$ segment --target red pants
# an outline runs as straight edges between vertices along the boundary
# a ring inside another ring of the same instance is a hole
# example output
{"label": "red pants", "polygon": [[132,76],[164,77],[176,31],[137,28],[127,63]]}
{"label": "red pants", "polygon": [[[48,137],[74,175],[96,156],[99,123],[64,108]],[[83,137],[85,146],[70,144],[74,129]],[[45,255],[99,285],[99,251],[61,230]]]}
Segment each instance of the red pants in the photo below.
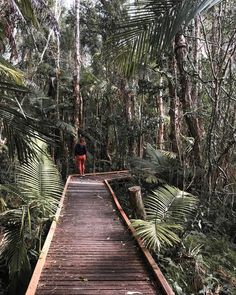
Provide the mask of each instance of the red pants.
{"label": "red pants", "polygon": [[77,155],[76,158],[76,164],[77,172],[78,172],[82,175],[84,175],[85,169],[85,165],[86,155]]}

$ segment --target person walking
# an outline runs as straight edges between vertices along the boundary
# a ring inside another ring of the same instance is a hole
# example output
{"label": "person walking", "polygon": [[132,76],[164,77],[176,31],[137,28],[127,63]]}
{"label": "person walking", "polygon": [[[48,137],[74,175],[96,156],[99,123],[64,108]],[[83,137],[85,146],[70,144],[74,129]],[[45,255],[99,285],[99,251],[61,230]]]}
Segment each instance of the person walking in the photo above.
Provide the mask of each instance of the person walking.
{"label": "person walking", "polygon": [[85,139],[81,137],[79,140],[79,142],[75,145],[74,152],[75,159],[76,163],[76,168],[78,173],[82,176],[84,176],[85,168],[85,164],[87,152],[86,144]]}

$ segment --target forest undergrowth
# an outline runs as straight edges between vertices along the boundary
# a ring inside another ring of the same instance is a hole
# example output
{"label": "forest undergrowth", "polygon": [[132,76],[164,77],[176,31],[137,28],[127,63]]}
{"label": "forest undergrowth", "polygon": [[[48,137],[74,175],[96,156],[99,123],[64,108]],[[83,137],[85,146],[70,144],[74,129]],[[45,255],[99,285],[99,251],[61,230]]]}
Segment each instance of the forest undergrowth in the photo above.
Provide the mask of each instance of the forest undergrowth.
{"label": "forest undergrowth", "polygon": [[[159,250],[148,247],[172,288],[177,295],[203,294],[214,295],[236,295],[236,252],[235,233],[232,220],[235,218],[235,212],[230,208],[224,208],[221,206],[221,214],[208,214],[208,210],[205,202],[201,200],[195,211],[189,219],[186,218],[185,223],[181,232],[175,231],[179,236],[179,241],[170,245],[162,243]],[[144,177],[136,174],[132,180],[121,180],[112,182],[112,187],[127,215],[134,223],[135,219],[135,214],[129,202],[129,197],[128,188],[138,184],[141,187],[144,204],[156,189],[163,185],[163,183],[152,183],[145,181]],[[211,209],[219,213],[219,208],[216,207]],[[224,210],[229,212],[222,212]],[[150,236],[149,238],[156,238]]]}

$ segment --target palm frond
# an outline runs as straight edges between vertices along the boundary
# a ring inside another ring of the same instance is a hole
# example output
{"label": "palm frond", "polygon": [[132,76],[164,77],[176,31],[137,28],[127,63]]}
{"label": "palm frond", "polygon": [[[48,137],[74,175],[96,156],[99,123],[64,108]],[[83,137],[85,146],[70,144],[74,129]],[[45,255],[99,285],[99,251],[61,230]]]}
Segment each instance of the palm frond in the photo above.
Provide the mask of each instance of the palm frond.
{"label": "palm frond", "polygon": [[[10,228],[12,226],[21,224],[22,209],[13,209],[11,210],[7,210],[1,213],[0,224],[6,228]],[[1,192],[3,188],[4,189],[2,185],[1,187]]]}
{"label": "palm frond", "polygon": [[22,0],[18,1],[13,1],[13,5],[17,8],[18,15],[25,20],[30,21],[38,28],[39,26],[38,21],[36,16],[32,5],[32,1],[30,0]]}
{"label": "palm frond", "polygon": [[36,152],[38,153],[37,157],[30,162],[22,165],[17,168],[17,185],[21,192],[23,197],[27,203],[30,208],[35,208],[44,212],[45,216],[53,215],[57,208],[58,199],[60,198],[62,190],[62,184],[59,173],[56,166],[55,166],[47,153],[46,148],[47,148],[46,144],[42,142],[38,142],[37,144],[43,152]]}
{"label": "palm frond", "polygon": [[146,155],[145,159],[146,158],[152,162],[154,164],[158,166],[167,166],[165,167],[172,165],[177,156],[175,153],[169,151],[165,151],[156,149],[150,145],[148,142],[145,149]]}
{"label": "palm frond", "polygon": [[47,4],[42,0],[21,0],[17,1],[13,0],[12,3],[14,9],[16,14],[18,15],[18,18],[26,22],[26,21],[31,23],[38,29],[39,29],[41,25],[46,23],[48,27],[52,28],[55,32],[59,33],[58,24],[54,15]]}
{"label": "palm frond", "polygon": [[24,225],[24,220],[22,219],[23,213],[21,209],[12,209],[14,210],[9,210],[1,214],[1,223],[4,227],[4,235],[3,239],[1,243],[0,252],[0,260],[5,262],[9,268],[9,278],[13,285],[14,285],[19,278],[21,273],[29,272],[31,268],[28,257],[27,252],[27,247],[24,234],[26,233],[20,228],[25,229],[22,225],[22,221]]}
{"label": "palm frond", "polygon": [[76,137],[76,131],[74,127],[74,126],[63,121],[57,121],[56,123],[56,127],[63,131],[66,134],[72,135],[72,136]]}
{"label": "palm frond", "polygon": [[154,251],[158,250],[159,252],[161,246],[172,246],[180,241],[177,232],[183,230],[183,225],[187,220],[191,213],[193,213],[196,208],[197,202],[198,202],[196,198],[190,194],[182,191],[177,188],[167,185],[163,185],[153,192],[153,194],[148,196],[144,200],[147,216],[147,220],[133,220],[132,224],[135,229],[137,234],[144,242],[148,248]]}
{"label": "palm frond", "polygon": [[167,151],[159,150],[154,149],[150,144],[147,144],[145,150],[145,158],[143,159],[137,158],[133,158],[131,161],[131,165],[133,168],[135,174],[135,171],[140,172],[143,176],[144,179],[147,179],[150,175],[150,180],[155,182],[154,178],[157,177],[156,174],[161,175],[170,171],[174,171],[179,168],[177,157],[175,153]]}
{"label": "palm frond", "polygon": [[137,175],[142,178],[145,182],[150,183],[155,183],[159,182],[163,183],[168,182],[172,182],[173,181],[177,171],[180,173],[181,169],[179,162],[175,153],[168,151],[158,150],[154,148],[149,144],[146,144],[144,159],[138,158],[133,158],[130,162],[132,169],[133,174]]}
{"label": "palm frond", "polygon": [[56,137],[49,131],[53,129],[52,125],[48,122],[44,121],[38,121],[34,119],[27,116],[17,109],[8,105],[4,103],[0,103],[0,116],[2,117],[3,129],[3,137],[6,138],[6,144],[8,148],[9,157],[13,158],[15,154],[15,151],[17,151],[18,158],[21,163],[27,161],[37,154],[34,152],[37,148],[37,142],[33,139],[37,138],[55,145]]}
{"label": "palm frond", "polygon": [[3,197],[0,197],[0,213],[4,212],[6,210],[7,206],[7,205]]}
{"label": "palm frond", "polygon": [[9,78],[17,83],[17,84],[22,85],[24,80],[24,74],[19,70],[12,66],[11,63],[7,62],[4,58],[0,57],[0,74],[1,74],[6,77]]}
{"label": "palm frond", "polygon": [[180,238],[178,236],[175,232],[176,230],[181,232],[182,228],[180,225],[163,223],[159,223],[155,221],[133,220],[132,225],[135,229],[136,230],[136,234],[142,239],[148,249],[155,251],[160,251],[161,246],[172,246],[175,244],[180,242]]}
{"label": "palm frond", "polygon": [[172,41],[177,32],[187,25],[196,15],[208,9],[219,2],[221,0],[203,0],[199,1],[191,0],[177,0],[166,1],[144,0],[135,2],[135,4],[130,5],[128,12],[129,19],[123,20],[123,23],[119,25],[117,30],[110,39],[110,41],[114,52],[114,44],[117,51],[115,51],[115,55],[112,56],[115,63],[128,76],[132,76],[138,69],[142,65],[152,61],[157,61],[159,56],[171,47]]}
{"label": "palm frond", "polygon": [[166,184],[158,188],[157,190],[153,191],[153,194],[147,197],[145,203],[147,214],[148,220],[153,220],[157,219],[163,222],[174,222],[179,224],[183,224],[187,219],[191,213],[193,213],[196,208],[198,202],[197,198],[190,194],[186,192],[182,191],[175,187]]}
{"label": "palm frond", "polygon": [[55,214],[58,204],[58,200],[61,195],[62,189],[62,182],[58,170],[50,158],[47,154],[47,146],[42,142],[36,144],[41,149],[34,152],[38,155],[32,161],[18,167],[16,171],[16,184],[0,185],[0,191],[4,191],[17,199],[18,208],[14,209],[8,210],[0,214],[0,223],[4,230],[4,238],[0,247],[0,258],[5,261],[9,269],[9,274],[11,285],[16,287],[17,280],[21,278],[21,275],[30,270],[29,257],[29,253],[35,253],[37,241],[40,244],[42,232],[42,227],[43,223]]}
{"label": "palm frond", "polygon": [[[28,93],[30,92],[28,88],[21,84],[17,83],[13,81],[14,82],[8,81],[4,81],[0,80],[0,90],[5,90],[9,93],[11,92],[24,93]],[[7,95],[3,98],[11,100],[14,100],[14,98],[12,99],[12,97],[8,95]]]}
{"label": "palm frond", "polygon": [[181,135],[181,137],[183,140],[183,145],[184,153],[189,154],[193,149],[194,144],[195,140],[193,137],[189,137],[187,136]]}
{"label": "palm frond", "polygon": [[37,145],[41,149],[36,151],[37,156],[29,162],[21,165],[16,168],[16,184],[10,184],[0,185],[0,191],[4,191],[9,194],[16,199],[17,199],[21,206],[26,206],[31,210],[37,210],[43,212],[40,214],[48,217],[54,214],[57,208],[58,200],[60,198],[62,190],[62,182],[58,171],[56,165],[54,165],[50,157],[47,153],[47,148],[46,144],[42,142],[38,142]]}
{"label": "palm frond", "polygon": [[151,183],[149,184],[154,183],[158,183],[158,178],[154,175],[149,172],[148,176],[146,177],[145,178],[146,183]]}
{"label": "palm frond", "polygon": [[171,151],[164,150],[160,150],[160,154],[161,152],[162,154],[170,159],[176,159],[177,158],[177,154]]}

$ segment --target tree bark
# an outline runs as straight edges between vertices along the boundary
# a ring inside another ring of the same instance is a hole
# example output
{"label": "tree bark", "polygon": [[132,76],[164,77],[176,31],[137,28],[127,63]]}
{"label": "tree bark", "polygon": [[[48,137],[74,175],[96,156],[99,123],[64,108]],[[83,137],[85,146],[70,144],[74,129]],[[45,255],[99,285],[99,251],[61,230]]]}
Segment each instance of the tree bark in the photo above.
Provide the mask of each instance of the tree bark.
{"label": "tree bark", "polygon": [[127,132],[128,154],[131,158],[135,155],[136,151],[136,147],[135,132],[134,128],[135,124],[135,116],[134,112],[135,108],[134,106],[135,102],[135,98],[134,95],[132,91],[127,89],[127,84],[125,79],[121,79],[120,83],[120,87],[121,95],[123,99],[124,103],[124,109],[125,117],[127,125]]}
{"label": "tree bark", "polygon": [[[162,89],[159,89],[158,93],[156,96],[156,102],[157,114],[159,118],[159,122],[157,132],[156,144],[159,149],[163,150],[165,149],[164,144],[164,110],[163,97]],[[163,80],[161,76],[160,81],[160,86],[162,86]]]}
{"label": "tree bark", "polygon": [[187,51],[187,42],[184,35],[181,33],[177,33],[175,39],[175,56],[179,72],[179,76],[181,88],[180,95],[180,101],[182,104],[184,115],[185,120],[187,125],[190,136],[194,138],[194,146],[193,146],[195,162],[198,166],[202,166],[202,155],[200,143],[201,143],[201,132],[198,120],[195,109],[194,110],[191,94],[191,86],[189,78],[184,68],[188,52]]}
{"label": "tree bark", "polygon": [[136,218],[146,220],[146,213],[143,202],[141,193],[141,189],[140,186],[135,186],[128,188],[130,201],[130,202],[132,209],[134,209],[136,217]]}
{"label": "tree bark", "polygon": [[172,80],[170,77],[168,80],[168,84],[170,99],[170,108],[169,112],[170,120],[170,131],[169,136],[171,143],[171,150],[176,153],[180,156],[179,145],[180,139],[179,141],[180,133],[180,126],[179,105],[179,97],[178,97],[175,83],[174,83],[176,75],[176,64],[175,59],[171,57],[169,60],[169,64],[170,72],[171,72],[173,76]]}
{"label": "tree bark", "polygon": [[164,150],[164,110],[162,94],[160,92],[160,95],[156,96],[156,101],[158,110],[159,122],[157,132],[157,137],[156,144],[158,149]]}
{"label": "tree bark", "polygon": [[80,84],[79,86],[80,78],[80,68],[81,64],[80,47],[80,0],[75,0],[75,44],[74,65],[73,86],[74,110],[74,125],[76,130],[76,134],[78,134],[77,132],[80,127],[81,129],[83,103],[82,102],[82,98],[80,94]]}
{"label": "tree bark", "polygon": [[[196,74],[200,77],[202,77],[201,62],[201,42],[199,41],[200,37],[200,21],[199,16],[197,16],[194,21],[194,38],[192,48],[193,46],[193,60],[194,70]],[[199,79],[194,79],[191,93],[193,104],[194,109],[196,109],[198,113],[201,112],[203,108],[203,104],[200,98],[199,93],[202,89],[202,85],[199,83]],[[205,132],[202,120],[202,117],[198,116],[198,123],[201,135],[202,136],[204,136]]]}

